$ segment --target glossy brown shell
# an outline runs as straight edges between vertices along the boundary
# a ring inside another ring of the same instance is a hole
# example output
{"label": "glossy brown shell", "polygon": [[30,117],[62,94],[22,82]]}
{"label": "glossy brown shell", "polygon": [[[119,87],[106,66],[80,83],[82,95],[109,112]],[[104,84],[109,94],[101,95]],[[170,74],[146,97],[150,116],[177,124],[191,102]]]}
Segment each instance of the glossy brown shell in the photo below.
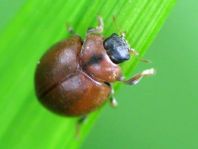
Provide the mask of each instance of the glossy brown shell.
{"label": "glossy brown shell", "polygon": [[[71,116],[79,116],[84,115],[94,110],[102,105],[107,99],[110,94],[111,89],[109,85],[104,82],[112,82],[117,80],[120,76],[120,67],[111,62],[105,51],[103,47],[103,39],[101,35],[89,34],[84,42],[84,44],[79,36],[74,36],[68,39],[58,43],[48,50],[41,59],[37,67],[35,75],[35,83],[36,93],[40,102],[45,106],[52,111],[62,115]],[[98,58],[96,56],[100,57],[99,61],[95,61],[94,57]]]}

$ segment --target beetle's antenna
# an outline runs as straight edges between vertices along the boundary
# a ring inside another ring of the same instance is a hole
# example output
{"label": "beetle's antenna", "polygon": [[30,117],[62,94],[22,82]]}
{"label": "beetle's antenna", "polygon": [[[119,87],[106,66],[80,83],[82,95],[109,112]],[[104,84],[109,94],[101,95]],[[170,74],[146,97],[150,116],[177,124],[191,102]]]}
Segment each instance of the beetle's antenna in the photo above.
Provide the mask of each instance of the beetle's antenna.
{"label": "beetle's antenna", "polygon": [[[126,32],[121,32],[121,31],[117,24],[116,18],[114,15],[112,18],[115,29],[116,29],[123,40],[125,40],[128,45],[129,45],[125,37],[126,36]],[[129,52],[131,55],[132,55],[137,57],[138,61],[139,60],[142,62],[147,63],[151,63],[151,61],[143,58],[139,58],[137,56],[139,56],[139,54],[135,49],[131,48],[130,47]]]}
{"label": "beetle's antenna", "polygon": [[139,54],[136,50],[131,48],[130,50],[129,48],[129,52],[132,56],[136,56],[136,57],[136,58],[142,62],[147,63],[151,63],[151,61],[150,60],[138,57],[137,56],[140,56],[139,55]]}
{"label": "beetle's antenna", "polygon": [[115,29],[123,39],[125,39],[126,33],[125,31],[121,31],[121,30],[117,23],[116,18],[115,16],[112,16],[112,18]]}
{"label": "beetle's antenna", "polygon": [[152,63],[152,61],[147,59],[142,58],[138,58],[141,62],[146,63]]}
{"label": "beetle's antenna", "polygon": [[[122,31],[121,33],[120,29],[117,24],[116,17],[114,16],[112,16],[113,23],[116,30],[119,34],[120,35],[122,36]],[[124,35],[125,37],[125,32]]]}

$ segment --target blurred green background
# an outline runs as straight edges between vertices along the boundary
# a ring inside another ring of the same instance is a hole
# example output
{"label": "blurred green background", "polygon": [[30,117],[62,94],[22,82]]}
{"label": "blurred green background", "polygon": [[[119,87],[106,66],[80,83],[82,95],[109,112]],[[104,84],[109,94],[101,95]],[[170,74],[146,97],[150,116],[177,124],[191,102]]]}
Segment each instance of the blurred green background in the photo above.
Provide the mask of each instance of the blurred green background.
{"label": "blurred green background", "polygon": [[194,0],[190,0],[188,1],[178,1],[171,14],[152,45],[145,56],[147,58],[152,60],[153,64],[141,64],[137,67],[136,72],[154,66],[157,70],[157,74],[155,77],[143,79],[141,83],[136,86],[131,87],[122,85],[121,88],[116,96],[119,103],[119,108],[113,109],[107,104],[101,115],[84,144],[82,148],[85,149],[163,149],[198,149],[198,50],[197,46],[198,34],[198,1]]}

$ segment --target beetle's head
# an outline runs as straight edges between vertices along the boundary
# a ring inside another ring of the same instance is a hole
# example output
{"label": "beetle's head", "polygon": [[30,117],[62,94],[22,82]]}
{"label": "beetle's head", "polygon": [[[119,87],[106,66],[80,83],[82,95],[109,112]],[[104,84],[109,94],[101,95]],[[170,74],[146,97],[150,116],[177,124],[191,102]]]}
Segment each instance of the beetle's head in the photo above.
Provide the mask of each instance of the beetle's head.
{"label": "beetle's head", "polygon": [[130,48],[125,39],[123,38],[125,37],[119,36],[115,33],[114,32],[111,36],[104,40],[103,44],[105,49],[106,49],[108,55],[113,62],[117,64],[121,63],[129,59],[130,57],[129,48]]}

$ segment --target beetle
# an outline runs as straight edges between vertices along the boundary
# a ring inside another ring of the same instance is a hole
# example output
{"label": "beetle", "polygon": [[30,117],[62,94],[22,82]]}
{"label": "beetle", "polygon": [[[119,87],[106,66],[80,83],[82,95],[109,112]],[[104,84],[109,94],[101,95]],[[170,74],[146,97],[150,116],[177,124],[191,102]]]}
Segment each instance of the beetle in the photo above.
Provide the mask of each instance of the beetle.
{"label": "beetle", "polygon": [[113,107],[117,105],[117,104],[111,84],[117,81],[130,85],[136,84],[145,76],[149,76],[154,74],[154,70],[153,68],[145,70],[139,73],[127,80],[124,78],[119,64],[128,60],[135,55],[136,51],[130,47],[125,38],[124,34],[119,35],[115,33],[105,39],[102,34],[104,25],[101,17],[98,17],[98,26],[94,28],[88,29],[86,36],[84,40],[78,35],[74,34],[69,38],[59,42],[52,46],[41,58],[37,66],[35,74],[35,88],[37,97],[42,104],[51,111],[61,115],[75,117],[81,117],[80,122],[86,115],[100,107],[109,99]]}

